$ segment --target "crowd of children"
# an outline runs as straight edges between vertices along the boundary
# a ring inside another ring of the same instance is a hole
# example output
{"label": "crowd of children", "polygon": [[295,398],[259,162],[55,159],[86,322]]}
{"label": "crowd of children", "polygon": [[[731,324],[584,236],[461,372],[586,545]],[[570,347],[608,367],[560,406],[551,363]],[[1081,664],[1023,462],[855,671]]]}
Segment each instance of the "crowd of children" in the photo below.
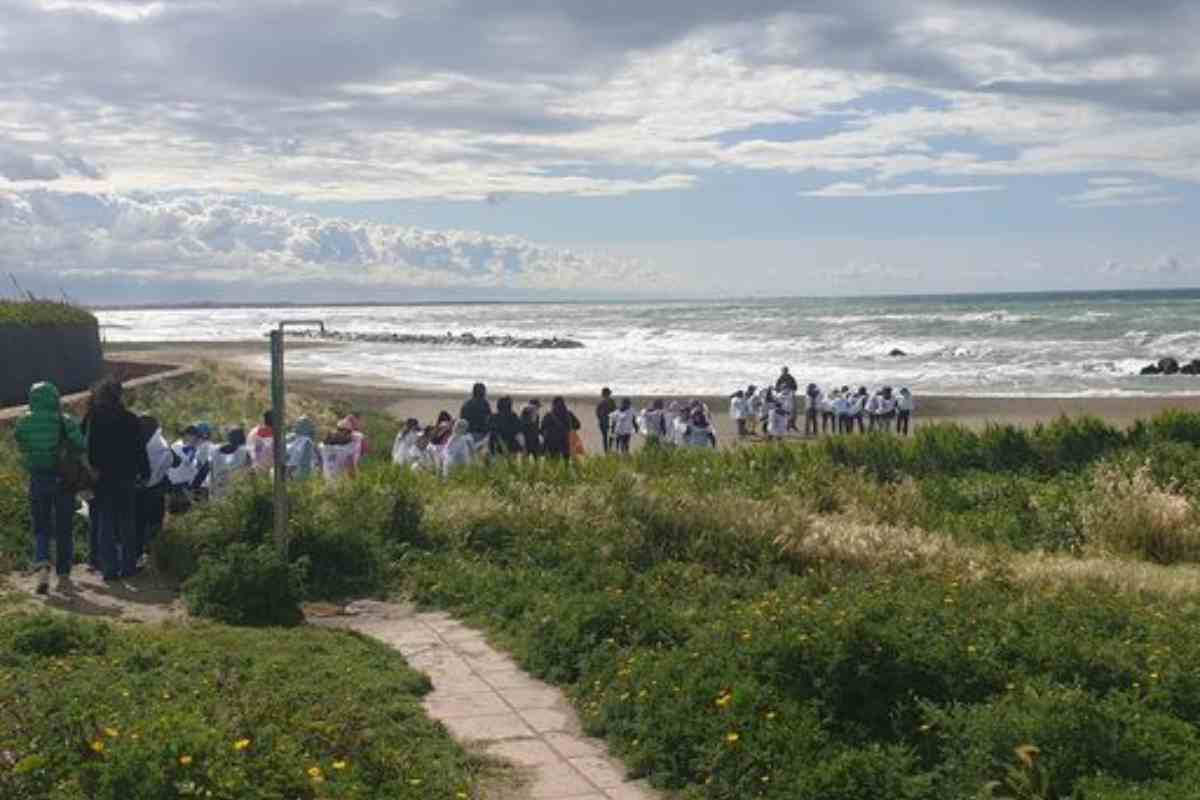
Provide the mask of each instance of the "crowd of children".
{"label": "crowd of children", "polygon": [[801,408],[804,416],[804,435],[861,433],[869,431],[895,432],[901,435],[909,435],[915,404],[911,390],[905,387],[896,392],[888,385],[871,392],[865,386],[854,390],[847,386],[825,390],[811,382],[801,394],[797,383],[785,366],[775,385],[761,388],[751,385],[746,389],[735,391],[730,400],[730,413],[740,437],[754,436],[760,431],[767,439],[780,439],[792,432],[800,433],[798,425]]}

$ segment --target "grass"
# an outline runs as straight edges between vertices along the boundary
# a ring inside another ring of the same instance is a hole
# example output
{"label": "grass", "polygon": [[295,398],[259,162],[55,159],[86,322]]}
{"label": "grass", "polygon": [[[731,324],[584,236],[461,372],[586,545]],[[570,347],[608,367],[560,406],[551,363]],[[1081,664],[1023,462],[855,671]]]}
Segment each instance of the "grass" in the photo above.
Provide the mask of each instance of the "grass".
{"label": "grass", "polygon": [[0,299],[0,326],[38,327],[43,326],[96,326],[98,322],[94,315],[82,308],[68,303],[43,300],[17,301]]}
{"label": "grass", "polygon": [[418,699],[429,690],[428,679],[408,669],[401,658],[387,648],[354,635],[316,629],[254,630],[208,625],[142,628],[13,611],[0,618],[0,796],[13,799],[144,800],[204,797],[246,800],[253,798],[450,798],[475,796],[485,764],[459,750],[440,727],[426,718]]}
{"label": "grass", "polygon": [[[591,733],[605,738],[635,773],[688,798],[901,798],[936,800],[991,796],[1117,800],[1191,797],[1200,781],[1200,639],[1200,562],[1196,503],[1200,501],[1200,416],[1171,412],[1122,431],[1093,419],[1060,420],[1030,429],[929,426],[907,441],[881,436],[841,438],[803,447],[772,446],[719,453],[643,451],[631,459],[593,459],[574,464],[514,462],[464,471],[445,481],[376,463],[352,482],[292,484],[293,557],[307,565],[306,596],[325,599],[398,592],[472,620],[513,652],[524,668],[567,689]],[[158,562],[182,579],[221,554],[270,542],[270,484],[249,480],[228,500],[188,515],[159,540]],[[258,386],[216,371],[200,377],[192,401],[166,395],[151,402],[169,420],[251,413],[262,400]],[[385,450],[395,422],[373,416],[368,423],[377,454]]]}

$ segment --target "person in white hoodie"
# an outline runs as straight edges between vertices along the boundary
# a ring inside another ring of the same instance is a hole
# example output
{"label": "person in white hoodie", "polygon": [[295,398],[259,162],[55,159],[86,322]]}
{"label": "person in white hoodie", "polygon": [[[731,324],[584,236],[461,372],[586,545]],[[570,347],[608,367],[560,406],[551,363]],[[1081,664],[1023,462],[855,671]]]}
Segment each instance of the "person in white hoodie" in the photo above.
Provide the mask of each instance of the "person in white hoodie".
{"label": "person in white hoodie", "polygon": [[616,453],[628,456],[633,435],[638,431],[638,424],[631,398],[624,398],[616,411],[609,413],[609,431],[614,441]]}
{"label": "person in white hoodie", "polygon": [[767,440],[782,440],[788,434],[791,416],[782,403],[777,400],[768,408],[766,431]]}
{"label": "person in white hoodie", "polygon": [[230,491],[235,480],[251,469],[252,464],[245,433],[241,427],[233,427],[226,432],[226,443],[218,447],[212,452],[211,469],[209,476],[209,496],[215,500],[226,496]]}
{"label": "person in white hoodie", "polygon": [[274,416],[272,410],[264,411],[262,423],[251,430],[247,438],[246,445],[251,457],[252,466],[256,470],[262,472],[270,472],[274,465]]}
{"label": "person in white hoodie", "polygon": [[433,446],[432,441],[434,437],[435,430],[433,426],[429,426],[419,433],[413,447],[411,467],[412,471],[420,471],[439,476],[442,472],[441,458],[438,450]]}
{"label": "person in white hoodie", "polygon": [[835,402],[840,396],[839,390],[835,389],[827,393],[822,393],[819,401],[819,405],[821,417],[821,432],[826,433],[830,432],[837,433],[838,431],[836,426],[837,420]]}
{"label": "person in white hoodie", "polygon": [[881,398],[881,392],[877,391],[866,399],[865,404],[865,413],[868,419],[868,430],[873,432],[882,429],[882,421],[880,418],[881,408],[880,404]]}
{"label": "person in white hoodie", "polygon": [[762,414],[763,406],[763,397],[755,385],[749,385],[745,393],[746,423],[747,433],[754,436],[757,432],[758,420]]}
{"label": "person in white hoodie", "polygon": [[286,449],[287,467],[289,478],[304,480],[320,475],[322,471],[319,451],[315,442],[317,434],[316,426],[308,416],[302,416],[296,422],[291,433],[287,436]]}
{"label": "person in white hoodie", "polygon": [[328,481],[338,481],[345,477],[353,477],[356,473],[357,463],[361,452],[359,442],[353,435],[353,431],[343,419],[334,431],[328,434],[318,448],[324,478]]}
{"label": "person in white hoodie", "polygon": [[135,501],[135,533],[132,545],[135,551],[131,560],[140,565],[145,549],[162,529],[166,510],[166,496],[169,485],[167,478],[168,471],[176,465],[176,457],[164,436],[157,419],[147,415],[139,418],[151,472],[143,485],[137,489]]}
{"label": "person in white hoodie", "polygon": [[744,391],[738,390],[731,396],[730,403],[730,417],[735,424],[738,437],[744,437],[748,435],[747,418],[749,415],[749,404],[746,398]]}
{"label": "person in white hoodie", "polygon": [[890,433],[896,416],[896,399],[890,386],[886,386],[880,391],[878,408],[879,422],[884,431]]}
{"label": "person in white hoodie", "polygon": [[915,405],[913,397],[910,391],[906,386],[900,390],[896,405],[897,413],[897,433],[905,436],[909,435],[910,423],[911,417],[915,409]]}
{"label": "person in white hoodie", "polygon": [[422,431],[419,421],[414,418],[409,418],[402,429],[398,433],[394,441],[392,452],[392,459],[394,464],[402,466],[409,466],[417,461],[416,444],[421,435]]}
{"label": "person in white hoodie", "polygon": [[717,439],[707,416],[702,408],[697,407],[692,412],[690,418],[686,421],[680,420],[683,430],[681,438],[682,446],[690,448],[717,448]]}
{"label": "person in white hoodie", "polygon": [[786,430],[799,432],[796,423],[797,399],[796,392],[789,387],[785,387],[777,391],[776,396],[777,402],[780,407],[787,415],[787,423]]}
{"label": "person in white hoodie", "polygon": [[639,431],[646,440],[646,446],[650,447],[657,446],[664,443],[668,433],[667,416],[662,399],[655,399],[649,408],[643,410],[640,416]]}
{"label": "person in white hoodie", "polygon": [[446,445],[443,457],[443,476],[447,477],[457,470],[470,466],[480,457],[474,440],[469,433],[470,427],[468,420],[460,419],[455,422],[452,435]]}

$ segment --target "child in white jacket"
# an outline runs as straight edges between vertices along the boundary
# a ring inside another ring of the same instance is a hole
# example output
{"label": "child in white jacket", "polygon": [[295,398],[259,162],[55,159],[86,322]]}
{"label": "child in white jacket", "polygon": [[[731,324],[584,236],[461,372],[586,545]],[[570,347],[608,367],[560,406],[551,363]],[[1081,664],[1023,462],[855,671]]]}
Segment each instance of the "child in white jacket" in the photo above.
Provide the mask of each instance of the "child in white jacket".
{"label": "child in white jacket", "polygon": [[628,455],[630,451],[630,445],[633,434],[637,432],[638,426],[630,398],[624,398],[617,411],[611,412],[609,418],[610,434],[615,440],[616,450],[618,454]]}
{"label": "child in white jacket", "polygon": [[402,466],[407,466],[415,463],[418,459],[417,442],[422,432],[419,421],[414,418],[410,418],[406,422],[404,427],[395,438],[392,450],[392,457],[393,463]]}
{"label": "child in white jacket", "polygon": [[464,419],[459,419],[455,423],[451,437],[445,446],[443,457],[443,476],[447,477],[453,472],[474,463],[478,455],[474,441],[469,432],[469,422]]}

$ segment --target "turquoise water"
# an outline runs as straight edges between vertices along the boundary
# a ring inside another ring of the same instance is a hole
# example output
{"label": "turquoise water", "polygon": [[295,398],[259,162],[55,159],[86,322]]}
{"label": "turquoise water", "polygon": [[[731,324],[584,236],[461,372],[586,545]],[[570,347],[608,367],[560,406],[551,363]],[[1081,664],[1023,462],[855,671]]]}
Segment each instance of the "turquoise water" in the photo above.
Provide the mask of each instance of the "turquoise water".
{"label": "turquoise water", "polygon": [[[331,350],[292,351],[288,364],[294,368],[422,388],[458,390],[477,379],[497,389],[518,392],[592,393],[603,384],[629,394],[717,394],[773,379],[784,363],[805,383],[910,386],[920,394],[1013,395],[1126,395],[1144,393],[1200,393],[1200,377],[1141,378],[1139,368],[1165,355],[1184,360],[1200,357],[1200,289],[1187,291],[1026,294],[642,303],[527,303],[307,308],[299,315],[323,318],[332,329],[369,332],[454,333],[571,337],[586,343],[580,351],[533,351],[353,344]],[[107,337],[112,341],[231,340],[260,337],[277,319],[297,316],[297,309],[240,309],[108,311],[99,313]],[[908,353],[903,359],[888,356],[895,347]]]}

